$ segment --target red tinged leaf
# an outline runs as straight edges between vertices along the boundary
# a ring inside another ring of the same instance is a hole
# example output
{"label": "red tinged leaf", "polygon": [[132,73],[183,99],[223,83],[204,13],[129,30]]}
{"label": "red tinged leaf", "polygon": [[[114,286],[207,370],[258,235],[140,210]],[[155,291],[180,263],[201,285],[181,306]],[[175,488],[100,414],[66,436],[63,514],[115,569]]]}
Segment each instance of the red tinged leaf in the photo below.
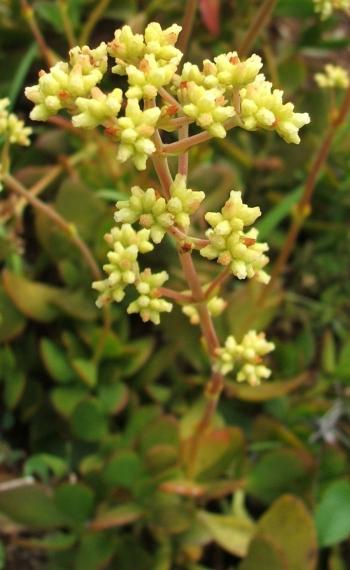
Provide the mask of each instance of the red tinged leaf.
{"label": "red tinged leaf", "polygon": [[214,36],[219,35],[220,31],[220,0],[200,0],[199,6],[203,22],[210,33]]}

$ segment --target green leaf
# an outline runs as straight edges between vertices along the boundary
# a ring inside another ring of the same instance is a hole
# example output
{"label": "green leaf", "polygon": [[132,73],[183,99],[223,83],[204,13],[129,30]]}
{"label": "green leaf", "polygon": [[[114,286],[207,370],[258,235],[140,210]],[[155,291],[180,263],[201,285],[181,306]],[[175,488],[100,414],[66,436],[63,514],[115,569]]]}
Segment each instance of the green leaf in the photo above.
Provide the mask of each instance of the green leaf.
{"label": "green leaf", "polygon": [[77,524],[83,524],[91,517],[94,505],[94,495],[90,488],[80,483],[71,484],[65,483],[56,488],[54,498],[56,506],[70,519]]}
{"label": "green leaf", "polygon": [[312,17],[314,14],[314,8],[312,0],[279,0],[278,4],[274,13],[278,16],[289,17],[301,18]]}
{"label": "green leaf", "polygon": [[67,524],[67,519],[58,509],[45,487],[34,484],[26,484],[0,492],[0,510],[11,519],[16,522],[29,527],[31,529],[47,529],[62,526]]}
{"label": "green leaf", "polygon": [[117,415],[126,405],[128,401],[129,396],[127,387],[121,382],[117,382],[109,385],[100,386],[98,392],[98,398],[103,410],[107,414]]}
{"label": "green leaf", "polygon": [[18,336],[23,331],[25,324],[25,320],[22,314],[18,311],[16,307],[9,298],[4,291],[2,286],[0,284],[0,343],[7,342]]}
{"label": "green leaf", "polygon": [[71,419],[73,429],[76,435],[85,441],[98,441],[106,435],[108,426],[107,421],[100,404],[95,398],[89,398],[91,399],[86,399],[77,404],[73,411]]}
{"label": "green leaf", "polygon": [[151,355],[154,347],[155,342],[155,338],[144,338],[130,343],[124,347],[124,355],[126,360],[122,368],[123,372],[123,376],[127,377],[133,375],[141,369],[143,365],[147,362]]}
{"label": "green leaf", "polygon": [[[301,196],[303,189],[299,187],[293,191],[287,194],[287,196],[283,199],[267,213],[264,215],[263,219],[256,224],[256,226],[259,231],[259,240],[264,240],[268,238],[273,230],[291,213],[293,207],[298,201]],[[296,0],[292,0],[293,3]]]}
{"label": "green leaf", "polygon": [[42,338],[40,342],[40,352],[46,369],[52,378],[57,381],[65,383],[74,380],[75,374],[64,351],[47,338]]}
{"label": "green leaf", "polygon": [[65,460],[59,457],[50,454],[42,453],[32,455],[25,463],[24,468],[24,474],[27,476],[39,476],[44,482],[48,482],[51,473],[57,477],[62,477],[66,474],[68,470],[68,466]]}
{"label": "green leaf", "polygon": [[1,540],[0,545],[0,570],[4,569],[5,568],[6,558],[6,550]]}
{"label": "green leaf", "polygon": [[29,280],[21,276],[15,274],[6,269],[2,273],[4,288],[11,299],[18,309],[20,311],[29,318],[42,322],[48,322],[54,319],[57,314],[57,309],[53,308],[52,301],[60,289]]}
{"label": "green leaf", "polygon": [[59,308],[64,313],[70,316],[83,321],[91,321],[95,319],[98,314],[98,310],[90,295],[88,296],[85,291],[80,290],[76,291],[72,291],[61,289],[59,294],[54,297],[52,301],[53,305]]}
{"label": "green leaf", "polygon": [[83,536],[80,542],[74,566],[71,567],[75,570],[94,570],[106,567],[110,559],[111,559],[117,548],[118,544],[114,536],[109,536],[101,532],[99,533],[90,533],[83,535]]}
{"label": "green leaf", "polygon": [[65,533],[61,532],[57,532],[44,537],[45,538],[30,538],[28,539],[21,537],[21,546],[25,548],[30,549],[42,550],[46,552],[61,552],[70,549],[75,543],[77,539],[74,534]]}
{"label": "green leaf", "polygon": [[267,380],[266,382],[258,386],[252,386],[245,384],[240,384],[236,382],[232,382],[228,381],[226,386],[229,395],[240,400],[251,402],[262,402],[283,396],[295,390],[305,383],[308,377],[308,374],[302,374],[290,380],[280,381],[276,380],[272,381]]}
{"label": "green leaf", "polygon": [[53,405],[56,411],[64,417],[69,418],[72,414],[74,409],[80,401],[81,402],[87,395],[86,389],[72,386],[73,387],[61,388],[56,388],[52,390],[50,397]]}
{"label": "green leaf", "polygon": [[138,505],[131,503],[129,503],[124,505],[110,509],[100,513],[89,525],[90,528],[96,531],[128,525],[142,518],[144,514]]}
{"label": "green leaf", "polygon": [[292,496],[285,495],[279,498],[263,516],[258,522],[257,531],[258,536],[262,535],[269,538],[281,548],[287,561],[287,570],[315,570],[317,562],[317,548],[316,531],[310,514],[301,500]]}
{"label": "green leaf", "polygon": [[38,46],[36,42],[33,42],[29,47],[26,52],[21,58],[16,68],[12,82],[8,94],[10,101],[10,109],[12,110],[16,102],[16,100],[21,91],[22,91],[24,82],[34,60],[38,54]]}
{"label": "green leaf", "polygon": [[95,386],[97,382],[97,368],[96,363],[90,360],[85,359],[81,358],[76,358],[71,361],[72,366],[79,377],[87,386],[91,388]]}
{"label": "green leaf", "polygon": [[316,509],[315,519],[319,541],[321,547],[327,547],[338,543],[348,538],[350,531],[350,482],[340,480],[333,483],[328,487]]}
{"label": "green leaf", "polygon": [[322,367],[323,371],[329,374],[334,374],[336,367],[336,346],[334,336],[331,330],[326,330],[323,336],[322,343],[322,352],[321,356],[322,362]]}
{"label": "green leaf", "polygon": [[7,376],[5,381],[4,398],[5,405],[11,410],[15,408],[18,404],[24,392],[26,385],[26,378],[23,372],[15,368],[11,373],[11,374]]}
{"label": "green leaf", "polygon": [[62,29],[62,21],[59,8],[57,4],[55,3],[45,1],[41,1],[36,3],[35,7],[39,15],[43,20],[52,25],[56,32],[61,33]]}
{"label": "green leaf", "polygon": [[343,346],[341,350],[338,363],[335,372],[335,374],[343,379],[350,380],[350,339],[348,339]]}
{"label": "green leaf", "polygon": [[246,559],[239,565],[238,570],[288,570],[287,563],[283,551],[275,541],[262,535],[259,535],[253,539],[249,547],[249,550]]}
{"label": "green leaf", "polygon": [[249,544],[254,534],[255,526],[250,520],[245,518],[231,515],[217,515],[203,511],[199,511],[197,515],[199,520],[206,527],[214,541],[225,550],[236,556],[242,557],[246,556]]}
{"label": "green leaf", "polygon": [[[244,440],[243,432],[239,428],[229,427],[218,429],[213,429],[203,434],[199,442],[196,454],[194,458],[192,453],[193,445],[193,439],[188,440],[188,454],[183,441],[182,448],[182,452],[186,459],[186,463],[190,466],[191,476],[198,480],[203,481],[223,475],[230,465],[231,467],[233,462],[243,456]],[[232,466],[229,471],[232,472]]]}
{"label": "green leaf", "polygon": [[162,444],[170,445],[177,447],[179,443],[178,425],[177,421],[173,416],[167,415],[162,415],[147,426],[140,435],[140,440],[139,445],[143,453],[149,449],[156,445],[164,445]]}
{"label": "green leaf", "polygon": [[108,485],[113,486],[121,485],[127,488],[132,488],[136,481],[146,473],[142,462],[136,453],[130,450],[124,450],[117,453],[107,464],[103,471],[102,477],[104,482]]}
{"label": "green leaf", "polygon": [[55,206],[58,212],[67,220],[75,225],[80,236],[85,240],[95,239],[96,234],[96,229],[102,222],[106,210],[105,206],[101,200],[82,183],[71,179],[66,179],[61,185],[55,202]]}
{"label": "green leaf", "polygon": [[268,503],[274,500],[282,493],[291,492],[300,494],[305,490],[310,483],[311,476],[314,465],[311,456],[299,450],[285,449],[277,449],[263,455],[256,465],[252,467],[247,479],[247,488],[250,493],[264,502]]}

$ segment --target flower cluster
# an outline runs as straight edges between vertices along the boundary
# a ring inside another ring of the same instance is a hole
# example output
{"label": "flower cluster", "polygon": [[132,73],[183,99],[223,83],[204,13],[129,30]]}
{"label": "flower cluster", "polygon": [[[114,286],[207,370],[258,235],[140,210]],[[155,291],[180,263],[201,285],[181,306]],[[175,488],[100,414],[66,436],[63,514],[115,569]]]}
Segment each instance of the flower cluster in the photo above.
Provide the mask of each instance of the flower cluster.
{"label": "flower cluster", "polygon": [[240,104],[241,108],[240,117],[243,128],[251,131],[259,129],[270,130],[274,130],[288,143],[299,144],[300,140],[298,130],[311,121],[308,113],[294,113],[294,106],[291,102],[283,103],[283,91],[272,88],[272,83],[266,81],[264,75],[260,73],[254,81],[246,87],[240,90]]}
{"label": "flower cluster", "polygon": [[142,170],[146,169],[146,162],[148,157],[156,150],[153,142],[151,138],[155,131],[155,127],[161,112],[158,107],[153,107],[142,111],[137,100],[138,99],[129,99],[125,111],[125,116],[118,119],[115,133],[120,143],[117,156],[118,160],[124,162],[131,157],[137,169]]}
{"label": "flower cluster", "polygon": [[108,49],[109,55],[115,59],[116,64],[112,70],[116,74],[124,75],[128,73],[127,69],[128,65],[138,66],[143,58],[152,54],[159,67],[163,67],[169,64],[178,65],[182,57],[181,51],[175,47],[181,28],[178,24],[174,24],[163,31],[160,24],[156,22],[151,22],[146,26],[144,35],[140,34],[134,34],[129,26],[125,26],[115,31],[114,40],[108,44]]}
{"label": "flower cluster", "polygon": [[11,144],[16,144],[24,146],[28,146],[30,143],[29,137],[33,131],[30,127],[26,127],[23,121],[18,118],[15,114],[8,111],[8,107],[10,102],[8,98],[0,99],[0,136],[4,136],[6,141]]}
{"label": "flower cluster", "polygon": [[[183,53],[175,46],[181,27],[175,24],[163,30],[157,22],[147,24],[144,34],[133,33],[129,26],[124,26],[115,32],[114,40],[107,44],[103,42],[96,48],[76,47],[70,50],[68,62],[57,62],[48,72],[40,71],[38,84],[26,88],[26,96],[35,104],[30,115],[33,120],[46,120],[63,109],[71,113],[74,126],[87,129],[103,126],[107,134],[119,144],[117,159],[123,163],[130,158],[138,170],[145,170],[148,157],[157,151],[153,140],[156,128],[173,129],[172,113],[179,115],[178,119],[186,117],[214,137],[225,138],[227,129],[237,125],[248,130],[264,129],[275,130],[288,142],[299,143],[298,129],[310,121],[307,114],[295,113],[292,103],[283,104],[281,91],[272,91],[272,87],[259,72],[262,66],[261,58],[254,54],[242,62],[236,52],[229,52],[204,61],[202,70],[188,62],[184,64],[182,71],[178,74],[178,67]],[[108,69],[108,55],[116,60],[112,72],[126,77],[128,86],[124,91],[128,102],[123,103],[123,92],[117,88],[105,94],[99,85]],[[169,97],[164,95],[164,87],[179,96],[170,113]],[[159,107],[154,103],[159,94],[165,105]]]}
{"label": "flower cluster", "polygon": [[118,115],[121,108],[122,100],[122,92],[120,89],[116,88],[110,93],[106,95],[97,87],[93,87],[91,90],[91,98],[83,97],[78,97],[75,102],[76,105],[80,113],[73,116],[72,120],[74,127],[81,128],[92,129],[102,124],[106,121]]}
{"label": "flower cluster", "polygon": [[205,216],[206,221],[210,224],[211,228],[206,233],[210,243],[199,251],[201,255],[209,259],[217,259],[221,265],[230,266],[233,275],[241,279],[256,277],[260,282],[267,283],[269,278],[263,268],[268,262],[268,258],[264,254],[268,249],[267,243],[257,243],[258,231],[254,228],[245,233],[244,228],[253,224],[261,214],[259,206],[252,208],[243,203],[241,192],[231,191],[229,198],[220,212],[208,212]]}
{"label": "flower cluster", "polygon": [[109,45],[108,51],[111,56],[115,58],[116,64],[112,69],[113,72],[128,77],[129,88],[126,92],[127,98],[146,99],[156,98],[159,88],[169,84],[172,80],[182,56],[181,52],[175,46],[181,27],[175,24],[164,30],[157,22],[152,22],[146,27],[144,35],[134,34],[128,25],[115,32],[115,38]]}
{"label": "flower cluster", "polygon": [[348,71],[342,67],[331,64],[326,64],[324,70],[324,72],[315,74],[315,80],[319,87],[327,89],[332,88],[347,89],[350,84],[350,79]]}
{"label": "flower cluster", "polygon": [[[209,313],[212,317],[216,317],[221,315],[227,305],[226,301],[222,298],[218,296],[213,296],[206,302]],[[199,316],[198,310],[195,304],[187,304],[182,307],[182,311],[189,319],[191,324],[198,325],[200,321]]]}
{"label": "flower cluster", "polygon": [[140,274],[136,284],[136,288],[140,296],[128,306],[127,310],[128,314],[139,313],[144,322],[152,321],[155,324],[159,324],[160,320],[160,314],[164,312],[171,312],[173,305],[164,299],[160,298],[157,292],[158,290],[168,278],[167,272],[165,271],[153,274],[149,268],[147,268]]}
{"label": "flower cluster", "polygon": [[[261,73],[262,60],[256,53],[242,61],[234,51],[204,60],[202,69],[188,62],[178,71],[182,55],[176,44],[181,28],[175,24],[163,30],[157,22],[147,24],[144,34],[134,33],[128,25],[117,30],[112,41],[92,49],[87,46],[74,48],[69,53],[69,62],[57,62],[48,72],[40,71],[38,84],[26,89],[26,95],[35,104],[30,117],[35,120],[46,120],[63,108],[71,115],[74,127],[88,129],[102,127],[112,140],[118,143],[117,158],[121,163],[131,159],[137,169],[144,170],[149,157],[156,152],[162,157],[155,161],[161,181],[168,180],[168,174],[163,167],[164,155],[172,147],[175,154],[190,144],[185,140],[163,146],[157,129],[171,131],[193,123],[214,137],[225,138],[227,129],[237,126],[247,130],[274,130],[287,142],[299,144],[299,129],[310,121],[308,113],[295,113],[293,103],[283,103],[283,91],[275,90]],[[252,226],[261,213],[258,207],[252,208],[243,203],[241,192],[232,191],[221,212],[209,212],[204,216],[210,227],[206,232],[206,240],[187,235],[192,216],[205,198],[205,193],[187,188],[187,177],[179,172],[159,195],[153,187],[145,189],[133,185],[129,199],[118,202],[115,220],[118,225],[105,236],[109,249],[104,267],[106,278],[92,284],[99,293],[97,303],[100,307],[111,302],[123,300],[128,286],[138,294],[127,307],[128,314],[139,313],[142,319],[158,324],[162,313],[171,311],[173,305],[161,296],[176,299],[193,325],[202,322],[202,314],[193,297],[162,287],[169,275],[164,271],[153,274],[150,268],[140,269],[139,256],[152,250],[168,232],[178,240],[184,254],[194,245],[203,257],[216,260],[240,279],[254,278],[266,284],[270,280],[264,268],[268,261],[266,243],[257,243],[258,231]],[[239,345],[233,337],[228,338],[223,348],[217,350],[216,369],[225,375],[239,364],[237,380],[255,384],[269,376],[269,371],[261,362],[261,358],[273,349],[273,344],[266,341],[263,335],[250,331]],[[101,82],[108,69],[108,56],[114,59],[111,72],[124,77],[127,85],[125,89],[102,90]],[[214,295],[204,301],[208,312],[213,318],[222,313],[226,305],[224,298]],[[205,285],[201,289],[202,297],[209,291]],[[135,230],[131,224],[138,224],[140,228]]]}
{"label": "flower cluster", "polygon": [[139,275],[139,268],[137,260],[139,253],[146,253],[153,250],[153,246],[149,239],[150,235],[149,230],[145,229],[136,232],[130,224],[123,224],[121,228],[115,227],[105,236],[105,240],[111,248],[107,255],[109,263],[104,265],[103,269],[108,275],[107,279],[94,282],[92,285],[100,294],[96,304],[100,307],[113,301],[119,302],[124,298],[126,286],[135,283]]}
{"label": "flower cluster", "polygon": [[93,87],[100,83],[107,69],[107,45],[103,42],[96,49],[91,49],[87,46],[81,47],[76,47],[70,50],[69,55],[69,63],[63,62],[58,62],[52,67],[48,73],[42,70],[39,73],[39,84],[26,88],[25,93],[27,98],[32,101],[35,105],[30,114],[31,119],[35,120],[46,121],[50,116],[55,115],[60,109],[69,109],[74,115],[75,109],[75,105],[77,97],[85,97],[89,96]]}
{"label": "flower cluster", "polygon": [[226,340],[224,347],[218,349],[216,367],[218,371],[225,375],[238,367],[237,382],[247,382],[253,386],[260,384],[261,379],[266,379],[271,375],[271,371],[262,362],[262,357],[274,350],[275,346],[272,342],[267,341],[264,333],[258,333],[252,329],[245,335],[239,344],[233,336],[229,336]]}
{"label": "flower cluster", "polygon": [[298,133],[299,129],[310,121],[309,115],[305,113],[295,113],[293,103],[283,103],[283,92],[279,90],[272,90],[272,84],[265,80],[265,76],[259,73],[262,66],[261,58],[255,54],[246,60],[241,62],[236,52],[230,52],[216,57],[213,62],[209,60],[204,60],[202,72],[197,65],[186,62],[183,67],[182,74],[174,79],[177,94],[182,106],[183,112],[199,125],[213,136],[222,138],[226,136],[225,123],[228,119],[236,116],[236,124],[247,130],[256,130],[260,128],[267,130],[275,130],[286,142],[298,144],[300,140]]}
{"label": "flower cluster", "polygon": [[175,224],[183,228],[188,228],[190,221],[190,215],[194,213],[198,208],[205,196],[204,192],[194,191],[186,187],[186,177],[179,174],[175,177],[174,181],[170,186],[170,198],[166,201],[164,197],[157,196],[156,192],[153,188],[149,188],[145,191],[136,186],[131,189],[131,197],[127,200],[117,202],[117,210],[115,214],[115,221],[118,223],[134,223],[138,221],[140,225],[150,230],[150,235],[154,243],[160,243],[168,229]]}
{"label": "flower cluster", "polygon": [[338,10],[346,12],[350,12],[350,0],[314,0],[315,11],[320,14],[321,19],[325,20],[330,17],[333,13],[333,11]]}
{"label": "flower cluster", "polygon": [[209,89],[216,87],[224,94],[232,93],[233,89],[239,89],[254,81],[259,72],[262,67],[262,62],[260,56],[254,54],[244,61],[241,61],[236,52],[228,52],[230,53],[220,55],[214,58],[214,62],[207,59],[203,61],[203,67],[202,72],[198,66],[187,62],[184,64],[181,75],[176,78],[176,82],[179,88],[182,83],[191,82]]}
{"label": "flower cluster", "polygon": [[116,205],[117,209],[114,216],[116,223],[129,223],[133,224],[137,221],[143,226],[149,229],[151,238],[154,243],[160,243],[169,227],[174,223],[172,217],[167,211],[167,205],[165,199],[157,196],[156,192],[153,188],[149,188],[145,191],[137,186],[131,187],[131,196],[128,200],[118,201]]}
{"label": "flower cluster", "polygon": [[227,105],[227,101],[220,90],[216,88],[208,89],[193,82],[185,82],[179,90],[179,98],[182,103],[183,112],[194,121],[197,125],[206,130],[214,137],[223,138],[226,136],[226,130],[224,124],[226,120],[235,115],[235,110],[233,106]]}

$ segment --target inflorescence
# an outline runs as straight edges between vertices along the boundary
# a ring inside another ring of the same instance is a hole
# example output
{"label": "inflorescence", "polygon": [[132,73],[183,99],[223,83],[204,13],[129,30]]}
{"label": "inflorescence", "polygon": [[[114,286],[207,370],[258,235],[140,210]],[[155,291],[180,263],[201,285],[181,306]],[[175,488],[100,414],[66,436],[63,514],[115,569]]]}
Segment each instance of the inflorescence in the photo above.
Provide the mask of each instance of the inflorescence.
{"label": "inflorescence", "polygon": [[324,89],[347,89],[350,84],[350,77],[348,72],[345,68],[331,64],[326,64],[323,72],[315,73],[315,80],[318,86]]}
{"label": "inflorescence", "polygon": [[[175,44],[182,28],[175,24],[163,30],[159,23],[149,23],[143,35],[134,33],[128,25],[115,32],[114,39],[108,44],[102,43],[94,49],[85,46],[70,49],[68,62],[58,62],[48,72],[40,71],[38,84],[26,89],[26,96],[35,104],[30,116],[34,120],[45,120],[62,110],[71,115],[74,127],[85,129],[104,127],[106,134],[118,144],[117,160],[124,162],[131,159],[138,170],[145,170],[149,156],[155,159],[165,153],[158,130],[174,131],[182,125],[201,130],[209,137],[224,138],[229,128],[238,127],[249,131],[262,130],[274,131],[289,143],[299,144],[299,129],[310,122],[308,113],[295,113],[293,103],[283,101],[283,91],[274,89],[261,72],[262,59],[255,54],[242,61],[234,51],[203,62],[202,69],[186,61],[180,69],[182,54]],[[201,256],[216,261],[239,279],[255,279],[265,284],[270,279],[264,269],[268,261],[266,244],[258,241],[258,231],[252,226],[261,214],[259,207],[249,207],[242,200],[241,192],[233,190],[220,212],[207,212],[204,217],[209,226],[204,239],[187,236],[193,214],[197,213],[205,198],[204,191],[189,189],[186,175],[178,173],[165,192],[159,192],[154,188],[132,187],[130,198],[116,202],[115,225],[105,237],[109,250],[105,267],[106,278],[92,284],[99,293],[98,306],[123,301],[128,286],[133,289],[137,296],[128,304],[127,313],[139,313],[142,319],[158,324],[162,313],[172,311],[173,305],[164,298],[164,284],[169,276],[164,270],[153,274],[150,268],[141,269],[139,262],[140,255],[148,253],[168,234],[179,236],[189,248],[197,248]],[[274,348],[261,333],[250,331],[239,344],[231,335],[223,347],[216,350],[214,357],[216,369],[223,375],[237,369],[237,380],[256,384],[271,373],[262,363],[262,358]],[[180,293],[178,301],[193,325],[200,321],[199,303],[206,304],[209,314],[216,317],[226,308],[226,302],[207,286],[202,287],[202,300],[193,300],[189,291]],[[114,59],[111,74],[123,76],[127,83],[125,91],[117,87],[106,93],[101,85],[108,71],[108,56]]]}
{"label": "inflorescence", "polygon": [[334,11],[341,11],[345,12],[350,13],[350,0],[314,0],[315,11],[320,14],[321,19],[324,20],[328,19],[332,15]]}

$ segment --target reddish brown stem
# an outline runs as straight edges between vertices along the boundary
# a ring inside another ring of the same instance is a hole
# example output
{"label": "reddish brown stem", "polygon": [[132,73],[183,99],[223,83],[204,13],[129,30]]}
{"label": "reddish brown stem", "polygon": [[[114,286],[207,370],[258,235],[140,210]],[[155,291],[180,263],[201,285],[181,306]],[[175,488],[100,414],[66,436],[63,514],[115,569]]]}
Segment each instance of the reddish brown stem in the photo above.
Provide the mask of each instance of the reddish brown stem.
{"label": "reddish brown stem", "polygon": [[174,300],[180,304],[188,304],[193,302],[193,299],[191,295],[186,294],[167,288],[163,287],[159,287],[157,290],[157,295],[162,297],[166,297]]}
{"label": "reddish brown stem", "polygon": [[45,39],[41,32],[36,20],[33,9],[27,0],[21,0],[22,11],[24,16],[27,21],[33,35],[39,47],[41,54],[43,58],[46,62],[49,67],[53,66],[57,60],[46,43]]}
{"label": "reddish brown stem", "polygon": [[9,174],[5,176],[4,181],[5,186],[17,194],[21,196],[36,209],[41,212],[55,223],[66,234],[80,251],[82,256],[90,270],[93,277],[95,280],[101,279],[101,272],[90,250],[85,242],[81,239],[76,230],[75,227],[66,220],[55,210],[53,208],[36,197],[31,193],[14,177]]}
{"label": "reddish brown stem", "polygon": [[[188,172],[188,153],[187,151],[181,154],[180,155],[178,161],[178,173],[187,176]],[[179,132],[179,140],[183,139],[188,137],[188,124],[180,127]]]}
{"label": "reddish brown stem", "polygon": [[213,292],[220,289],[227,279],[231,276],[231,272],[230,268],[226,268],[225,270],[218,274],[216,278],[210,283],[206,291],[205,295],[206,299],[210,299],[211,296]]}
{"label": "reddish brown stem", "polygon": [[201,238],[188,235],[182,230],[176,226],[174,226],[169,228],[168,233],[174,236],[180,242],[181,246],[188,244],[191,248],[200,249],[207,246],[209,244],[209,240],[205,238]]}
{"label": "reddish brown stem", "polygon": [[[166,144],[162,146],[162,154],[178,154],[182,153],[186,151],[193,146],[209,140],[214,137],[210,133],[206,131],[202,131],[202,132],[188,137],[180,140],[173,143]],[[238,125],[238,120],[235,116],[224,123],[225,130],[229,130],[233,128]]]}
{"label": "reddish brown stem", "polygon": [[179,38],[178,43],[178,47],[183,54],[186,53],[191,34],[193,28],[195,16],[197,9],[198,4],[198,0],[187,0],[182,24],[182,31]]}
{"label": "reddish brown stem", "polygon": [[277,0],[264,0],[261,5],[244,38],[238,50],[239,56],[242,57],[246,57],[249,53],[257,38],[260,34],[262,30],[267,24],[269,21],[271,16]]}

